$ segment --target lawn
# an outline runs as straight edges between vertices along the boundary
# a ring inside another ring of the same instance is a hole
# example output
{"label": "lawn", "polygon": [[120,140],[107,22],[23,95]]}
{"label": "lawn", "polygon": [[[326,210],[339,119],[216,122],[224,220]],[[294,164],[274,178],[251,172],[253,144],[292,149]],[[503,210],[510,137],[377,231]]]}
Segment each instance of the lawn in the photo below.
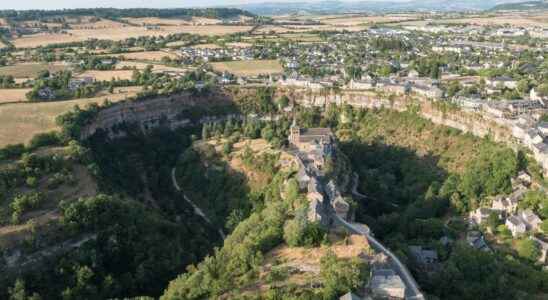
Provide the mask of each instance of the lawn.
{"label": "lawn", "polygon": [[240,76],[254,76],[262,74],[274,74],[283,72],[283,68],[277,60],[251,60],[247,61],[235,61],[223,62],[211,63],[212,67],[217,71],[223,72],[226,71],[235,75]]}

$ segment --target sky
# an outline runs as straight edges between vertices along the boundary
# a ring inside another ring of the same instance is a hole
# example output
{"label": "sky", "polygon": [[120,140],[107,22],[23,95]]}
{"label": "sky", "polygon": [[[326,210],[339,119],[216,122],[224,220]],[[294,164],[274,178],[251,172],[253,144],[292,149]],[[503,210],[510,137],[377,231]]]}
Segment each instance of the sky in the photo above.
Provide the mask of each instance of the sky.
{"label": "sky", "polygon": [[[218,6],[242,4],[249,3],[274,2],[292,2],[296,0],[285,0],[14,0],[0,0],[0,9],[51,9],[74,8],[107,7],[125,8],[132,7],[172,8],[177,7]],[[309,0],[298,0],[304,2]]]}

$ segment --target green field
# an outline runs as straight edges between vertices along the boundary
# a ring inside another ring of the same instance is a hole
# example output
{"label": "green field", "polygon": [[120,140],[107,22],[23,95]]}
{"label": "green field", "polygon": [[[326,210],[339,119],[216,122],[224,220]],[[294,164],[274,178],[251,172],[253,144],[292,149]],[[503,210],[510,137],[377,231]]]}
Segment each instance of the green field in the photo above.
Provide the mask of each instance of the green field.
{"label": "green field", "polygon": [[214,70],[222,72],[226,71],[235,75],[240,76],[254,76],[262,74],[274,74],[283,72],[283,68],[280,63],[276,60],[252,60],[248,61],[237,61],[223,62],[211,63]]}

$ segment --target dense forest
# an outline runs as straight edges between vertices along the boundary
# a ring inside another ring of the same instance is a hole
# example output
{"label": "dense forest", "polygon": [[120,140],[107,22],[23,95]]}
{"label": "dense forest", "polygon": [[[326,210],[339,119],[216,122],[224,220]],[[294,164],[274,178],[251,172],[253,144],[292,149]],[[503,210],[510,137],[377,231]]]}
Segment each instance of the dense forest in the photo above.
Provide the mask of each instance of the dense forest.
{"label": "dense forest", "polygon": [[[346,107],[346,122],[337,124],[342,149],[349,157],[355,170],[360,176],[359,189],[369,197],[359,203],[356,219],[369,225],[378,237],[382,240],[413,268],[413,261],[408,251],[409,245],[421,245],[438,250],[441,265],[437,272],[429,273],[416,269],[415,275],[424,291],[445,299],[514,299],[547,292],[548,276],[527,258],[519,256],[515,257],[504,252],[488,253],[474,249],[457,239],[464,234],[466,225],[461,217],[477,208],[491,196],[511,193],[511,180],[521,169],[537,175],[538,169],[535,163],[530,163],[524,153],[514,151],[490,140],[477,138],[446,127],[435,125],[419,116],[412,110],[403,113],[385,110],[356,111]],[[444,237],[457,242],[452,246],[447,246],[440,241]]]}
{"label": "dense forest", "polygon": [[214,8],[192,9],[179,8],[175,9],[162,9],[140,8],[125,9],[107,8],[92,8],[88,9],[74,9],[52,10],[26,10],[22,11],[10,10],[0,10],[0,17],[16,21],[40,20],[50,18],[65,17],[95,16],[101,18],[110,18],[114,19],[121,18],[134,17],[138,18],[143,17],[177,18],[186,17],[196,17],[219,18],[223,19],[237,17],[241,15],[253,17],[254,15],[248,12],[239,9],[229,8]]}

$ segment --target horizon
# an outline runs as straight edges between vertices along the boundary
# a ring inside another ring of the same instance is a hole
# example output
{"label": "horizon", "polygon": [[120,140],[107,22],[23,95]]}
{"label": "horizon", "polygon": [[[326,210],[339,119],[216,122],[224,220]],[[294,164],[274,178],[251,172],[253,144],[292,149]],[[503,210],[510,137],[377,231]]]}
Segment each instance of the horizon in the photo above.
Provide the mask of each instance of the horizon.
{"label": "horizon", "polygon": [[299,0],[295,1],[287,0],[196,0],[185,1],[175,0],[162,0],[156,1],[151,5],[151,1],[141,0],[117,0],[114,5],[113,0],[79,0],[76,6],[72,0],[50,0],[46,2],[38,0],[22,0],[15,3],[0,4],[0,10],[51,10],[70,9],[115,8],[119,9],[140,8],[156,8],[160,9],[187,8],[227,7],[251,4],[269,3],[305,2],[322,2],[326,1],[339,2],[408,2],[411,0]]}

